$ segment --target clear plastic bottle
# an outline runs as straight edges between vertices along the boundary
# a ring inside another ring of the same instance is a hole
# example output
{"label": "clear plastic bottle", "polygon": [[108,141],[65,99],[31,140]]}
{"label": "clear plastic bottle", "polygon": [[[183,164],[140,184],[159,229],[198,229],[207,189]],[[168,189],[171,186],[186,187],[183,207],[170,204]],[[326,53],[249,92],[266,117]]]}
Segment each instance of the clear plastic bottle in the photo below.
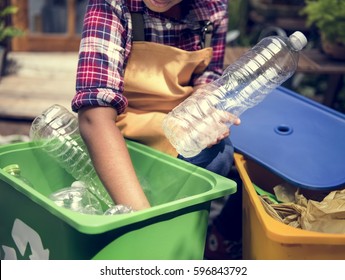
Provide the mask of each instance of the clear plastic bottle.
{"label": "clear plastic bottle", "polygon": [[72,186],[60,189],[54,193],[50,194],[49,198],[54,201],[55,204],[61,207],[77,212],[85,214],[99,215],[103,215],[103,210],[101,205],[98,199],[89,191],[87,187],[79,185],[80,186]]}
{"label": "clear plastic bottle", "polygon": [[134,211],[131,207],[124,205],[116,205],[111,207],[105,211],[104,215],[108,216],[121,214],[125,214],[134,212]]}
{"label": "clear plastic bottle", "polygon": [[22,176],[20,166],[17,164],[11,164],[9,165],[4,167],[3,170],[9,174],[15,177],[23,182],[27,185],[33,188],[34,188],[33,184],[26,178]]}
{"label": "clear plastic bottle", "polygon": [[30,130],[30,138],[35,141],[39,141],[45,151],[52,157],[70,174],[77,180],[83,181],[90,192],[94,194],[97,198],[109,207],[113,206],[114,204],[109,194],[101,182],[94,168],[84,143],[79,133],[78,121],[76,116],[61,105],[55,104],[48,108],[33,120]]}
{"label": "clear plastic bottle", "polygon": [[293,75],[298,65],[299,53],[307,43],[307,40],[303,33],[297,31],[288,37],[278,36],[271,36],[264,38],[235,62],[226,68],[222,76],[215,81],[198,89],[196,92],[175,108],[166,116],[163,122],[163,129],[167,137],[178,153],[185,157],[192,157],[198,154],[221,135],[228,130],[228,127],[232,125],[234,120],[238,117],[246,110],[258,104],[274,89],[280,85]]}

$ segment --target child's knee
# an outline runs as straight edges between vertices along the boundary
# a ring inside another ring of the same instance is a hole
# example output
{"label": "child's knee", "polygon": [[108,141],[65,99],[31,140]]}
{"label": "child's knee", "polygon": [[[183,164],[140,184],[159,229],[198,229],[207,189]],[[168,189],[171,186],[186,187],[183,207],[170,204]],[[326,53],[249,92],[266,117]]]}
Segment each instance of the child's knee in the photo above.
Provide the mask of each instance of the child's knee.
{"label": "child's knee", "polygon": [[211,147],[203,150],[200,154],[194,157],[190,158],[184,158],[179,155],[179,158],[203,168],[218,174],[226,177],[229,173],[233,162],[233,157],[234,149],[231,142],[229,138],[226,138],[218,144]]}

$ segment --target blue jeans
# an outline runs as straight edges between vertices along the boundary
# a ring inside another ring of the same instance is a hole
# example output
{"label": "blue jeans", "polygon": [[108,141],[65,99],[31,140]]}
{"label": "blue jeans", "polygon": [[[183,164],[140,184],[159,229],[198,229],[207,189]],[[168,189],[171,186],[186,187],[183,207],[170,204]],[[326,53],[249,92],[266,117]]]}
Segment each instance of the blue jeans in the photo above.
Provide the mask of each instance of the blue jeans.
{"label": "blue jeans", "polygon": [[195,165],[201,167],[218,174],[225,177],[229,175],[230,170],[233,163],[233,157],[234,149],[229,137],[227,137],[217,144],[209,148],[204,149],[202,152],[195,156],[190,158],[186,158],[178,154],[178,158]]}

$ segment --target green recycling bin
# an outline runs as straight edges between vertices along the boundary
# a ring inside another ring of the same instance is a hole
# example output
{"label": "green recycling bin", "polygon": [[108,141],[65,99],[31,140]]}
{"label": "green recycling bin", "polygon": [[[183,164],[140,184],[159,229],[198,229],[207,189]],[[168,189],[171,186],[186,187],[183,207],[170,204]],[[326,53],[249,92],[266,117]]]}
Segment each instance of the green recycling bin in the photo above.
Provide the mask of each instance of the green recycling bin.
{"label": "green recycling bin", "polygon": [[[173,259],[203,259],[204,248],[211,200],[236,193],[236,182],[159,152],[151,148],[131,141],[126,141],[138,176],[146,180],[151,189],[154,205],[149,209],[126,214],[110,216],[81,214],[58,206],[48,198],[51,193],[71,185],[75,180],[53,159],[44,152],[42,148],[31,142],[7,145],[0,148],[0,259],[35,259],[80,260],[139,259],[158,260]],[[6,173],[2,168],[10,164],[19,164],[23,175],[33,184],[33,188]]]}

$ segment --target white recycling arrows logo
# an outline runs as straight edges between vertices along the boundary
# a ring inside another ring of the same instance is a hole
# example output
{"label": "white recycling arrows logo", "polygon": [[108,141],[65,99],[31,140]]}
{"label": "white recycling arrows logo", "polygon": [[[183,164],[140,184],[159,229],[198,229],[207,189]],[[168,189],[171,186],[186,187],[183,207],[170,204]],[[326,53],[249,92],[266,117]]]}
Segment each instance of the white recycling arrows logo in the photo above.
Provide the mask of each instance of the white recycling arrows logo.
{"label": "white recycling arrows logo", "polygon": [[[24,256],[27,246],[30,245],[31,250],[32,254],[29,256],[30,260],[49,260],[49,249],[44,249],[41,238],[38,233],[22,221],[17,218],[14,222],[11,234],[14,241],[21,255]],[[12,259],[16,260],[17,258],[16,249],[3,245],[2,246],[5,255],[3,259],[8,260]]]}

